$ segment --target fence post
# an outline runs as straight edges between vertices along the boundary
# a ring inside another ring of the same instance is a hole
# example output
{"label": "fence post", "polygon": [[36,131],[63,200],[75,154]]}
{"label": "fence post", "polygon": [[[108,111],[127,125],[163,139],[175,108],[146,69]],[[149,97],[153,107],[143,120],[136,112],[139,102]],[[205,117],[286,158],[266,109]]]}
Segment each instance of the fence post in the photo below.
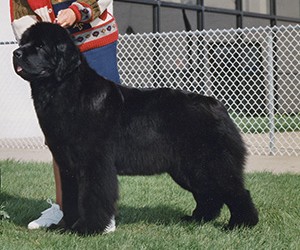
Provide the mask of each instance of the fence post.
{"label": "fence post", "polygon": [[269,34],[268,32],[267,41],[267,92],[268,90],[267,97],[267,106],[269,117],[269,154],[271,155],[275,155],[275,116],[274,85],[274,67],[273,62],[274,64],[273,45],[273,32],[271,27]]}

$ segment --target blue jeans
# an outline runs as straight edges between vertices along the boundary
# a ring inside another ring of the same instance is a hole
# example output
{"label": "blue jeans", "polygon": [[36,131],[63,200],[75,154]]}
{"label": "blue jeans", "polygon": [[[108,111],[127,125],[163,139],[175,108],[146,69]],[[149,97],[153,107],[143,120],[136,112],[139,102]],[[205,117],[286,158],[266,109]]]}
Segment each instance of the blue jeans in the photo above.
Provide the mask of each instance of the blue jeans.
{"label": "blue jeans", "polygon": [[83,53],[87,61],[91,68],[92,68],[100,75],[118,84],[120,84],[120,79],[117,64],[117,42],[115,42],[105,46],[94,49],[84,52]]}

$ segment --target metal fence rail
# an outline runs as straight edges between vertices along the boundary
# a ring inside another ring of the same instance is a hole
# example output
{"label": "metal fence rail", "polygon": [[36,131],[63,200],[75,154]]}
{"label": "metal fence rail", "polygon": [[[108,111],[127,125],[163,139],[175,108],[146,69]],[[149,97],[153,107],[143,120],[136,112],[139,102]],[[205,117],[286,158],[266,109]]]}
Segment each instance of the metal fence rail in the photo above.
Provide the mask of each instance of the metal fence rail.
{"label": "metal fence rail", "polygon": [[[163,87],[178,88],[206,95],[213,95],[224,103],[243,133],[244,137],[249,149],[250,154],[269,155],[300,155],[300,102],[300,63],[300,26],[253,28],[221,30],[138,34],[124,35],[120,36],[118,48],[119,67],[122,84],[138,87],[147,87],[152,88]],[[4,137],[0,131],[0,147],[16,147],[16,140]],[[33,143],[22,143],[28,147],[41,146],[41,140],[35,138]],[[11,113],[0,106],[0,112]],[[27,142],[30,138],[25,139]]]}

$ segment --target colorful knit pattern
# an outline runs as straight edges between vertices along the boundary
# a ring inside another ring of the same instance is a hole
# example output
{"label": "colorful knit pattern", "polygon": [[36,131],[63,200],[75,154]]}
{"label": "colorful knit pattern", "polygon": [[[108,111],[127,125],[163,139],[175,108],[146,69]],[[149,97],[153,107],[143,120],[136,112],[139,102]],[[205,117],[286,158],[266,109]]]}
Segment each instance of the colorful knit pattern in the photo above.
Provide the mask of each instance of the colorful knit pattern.
{"label": "colorful knit pattern", "polygon": [[[63,8],[69,8],[73,10],[76,16],[76,21],[74,26],[68,29],[74,37],[76,43],[82,52],[92,49],[107,45],[114,42],[118,39],[118,28],[114,18],[107,10],[105,4],[111,3],[111,1],[105,1],[88,0],[84,1],[64,1],[65,3],[69,2],[70,6],[65,4]],[[59,1],[53,5],[52,4],[51,0],[29,0],[25,1],[17,0],[10,0],[11,14],[12,26],[17,40],[19,40],[22,34],[26,29],[37,21],[54,22],[55,20],[55,15],[53,6],[57,6],[63,2]]]}
{"label": "colorful knit pattern", "polygon": [[74,40],[74,41],[81,51],[85,51],[90,49],[94,47],[95,46],[95,42],[96,40],[98,45],[103,46],[111,43],[117,40],[118,38],[118,28],[115,20],[113,20],[108,23],[94,28],[93,29],[85,30],[79,33],[73,34]]}
{"label": "colorful knit pattern", "polygon": [[71,4],[69,8],[71,8],[74,12],[76,16],[76,22],[90,22],[92,19],[92,11],[90,7],[87,4],[75,2]]}

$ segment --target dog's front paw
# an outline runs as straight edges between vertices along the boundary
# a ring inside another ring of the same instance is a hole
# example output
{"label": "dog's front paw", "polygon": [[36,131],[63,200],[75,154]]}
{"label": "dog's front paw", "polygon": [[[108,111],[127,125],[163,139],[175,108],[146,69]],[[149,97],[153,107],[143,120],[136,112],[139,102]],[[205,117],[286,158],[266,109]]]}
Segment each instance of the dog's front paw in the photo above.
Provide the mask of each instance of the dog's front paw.
{"label": "dog's front paw", "polygon": [[115,222],[114,218],[113,218],[110,223],[110,224],[103,228],[98,225],[96,225],[92,223],[88,223],[88,221],[82,219],[78,219],[73,225],[72,224],[71,231],[76,233],[80,235],[89,235],[97,233],[105,233],[103,234],[109,233],[115,231]]}
{"label": "dog's front paw", "polygon": [[103,232],[103,234],[111,233],[115,231],[116,229],[116,224],[115,217],[114,215],[111,219],[111,220],[109,224],[109,226],[108,224]]}

